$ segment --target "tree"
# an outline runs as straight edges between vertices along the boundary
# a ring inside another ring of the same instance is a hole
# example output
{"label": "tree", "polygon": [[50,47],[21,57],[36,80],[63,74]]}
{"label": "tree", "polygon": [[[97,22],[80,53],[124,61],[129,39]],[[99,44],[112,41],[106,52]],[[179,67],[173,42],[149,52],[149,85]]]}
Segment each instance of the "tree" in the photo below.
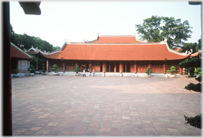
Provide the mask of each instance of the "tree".
{"label": "tree", "polygon": [[194,53],[198,52],[198,50],[201,50],[201,38],[200,40],[199,38],[198,43],[184,43],[182,48],[181,46],[181,50],[178,52],[184,52],[187,51],[185,50],[190,51],[192,48],[193,52]]}
{"label": "tree", "polygon": [[79,66],[77,65],[75,69],[74,70],[77,74],[80,70]]}
{"label": "tree", "polygon": [[192,28],[189,26],[189,22],[186,20],[183,22],[181,22],[181,19],[176,19],[173,17],[163,17],[153,16],[150,18],[148,18],[144,20],[143,24],[139,24],[135,25],[137,29],[136,30],[140,36],[142,40],[146,40],[149,42],[159,42],[165,40],[163,39],[167,39],[167,42],[170,48],[174,49],[177,47],[181,47],[183,42],[192,36],[191,35],[192,31],[190,29]]}
{"label": "tree", "polygon": [[26,34],[16,34],[13,29],[12,25],[10,24],[11,40],[11,42],[17,46],[21,49],[23,50],[27,50],[29,49],[33,46],[35,49],[37,46],[39,50],[40,48],[43,52],[44,50],[48,52],[48,51],[52,52],[61,48],[58,46],[54,47],[53,45],[46,41],[41,39],[41,38],[33,36],[30,36]]}
{"label": "tree", "polygon": [[61,70],[58,69],[58,66],[55,64],[54,63],[52,70],[53,71],[56,73]]}
{"label": "tree", "polygon": [[176,67],[175,66],[171,66],[170,69],[172,69],[167,71],[167,72],[171,72],[171,75],[178,73],[176,70]]}
{"label": "tree", "polygon": [[150,67],[147,67],[146,72],[144,72],[148,75],[151,75],[149,74],[153,73]]}

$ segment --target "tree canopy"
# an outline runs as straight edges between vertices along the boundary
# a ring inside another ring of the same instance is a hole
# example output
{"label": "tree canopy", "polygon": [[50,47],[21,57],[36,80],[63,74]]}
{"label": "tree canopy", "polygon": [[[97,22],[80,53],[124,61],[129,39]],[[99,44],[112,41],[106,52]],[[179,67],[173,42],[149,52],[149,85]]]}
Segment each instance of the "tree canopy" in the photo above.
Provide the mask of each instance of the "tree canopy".
{"label": "tree canopy", "polygon": [[198,43],[184,43],[182,48],[181,46],[181,50],[178,51],[180,52],[184,52],[187,51],[185,50],[190,51],[191,48],[193,50],[193,54],[194,53],[198,52],[198,50],[201,50],[201,38],[200,40],[199,38]]}
{"label": "tree canopy", "polygon": [[48,52],[49,51],[51,52],[57,50],[61,48],[58,46],[54,46],[48,42],[38,37],[30,36],[26,34],[16,34],[13,29],[11,24],[10,26],[11,38],[11,42],[15,44],[17,46],[23,50],[27,50],[31,48],[33,46],[35,49],[37,46],[39,50],[40,48],[43,52],[44,50]]}
{"label": "tree canopy", "polygon": [[192,34],[191,28],[193,28],[189,26],[189,22],[186,20],[183,22],[181,22],[181,19],[176,19],[173,17],[163,17],[153,16],[150,18],[148,18],[144,20],[143,24],[136,24],[136,30],[140,36],[142,40],[146,40],[149,42],[159,42],[165,40],[163,39],[167,39],[167,42],[170,48],[174,49],[177,47],[181,47],[184,42],[185,41],[189,38],[191,37],[191,32]]}

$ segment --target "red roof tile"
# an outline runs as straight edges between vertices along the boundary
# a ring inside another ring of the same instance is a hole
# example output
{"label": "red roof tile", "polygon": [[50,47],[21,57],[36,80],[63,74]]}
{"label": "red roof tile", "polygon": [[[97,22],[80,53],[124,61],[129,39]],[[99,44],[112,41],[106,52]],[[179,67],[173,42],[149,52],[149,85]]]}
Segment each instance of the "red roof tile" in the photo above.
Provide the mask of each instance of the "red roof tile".
{"label": "red roof tile", "polygon": [[59,52],[53,54],[47,55],[43,55],[46,57],[52,59],[62,59],[62,58],[66,60],[105,60],[120,61],[129,60],[133,61],[144,60],[166,60],[164,59],[171,60],[175,60],[184,59],[191,55],[190,54],[186,55],[179,54],[178,52],[170,52],[168,49],[166,44],[155,43],[153,44],[146,43],[130,44],[100,44],[86,43],[83,43],[79,44],[67,44],[63,50]]}
{"label": "red roof tile", "polygon": [[191,55],[191,58],[195,57],[201,54],[201,51],[198,51],[198,52]]}
{"label": "red roof tile", "polygon": [[91,43],[141,43],[141,41],[137,40],[136,40],[135,36],[110,36],[112,37],[108,36],[101,36],[95,41]]}
{"label": "red roof tile", "polygon": [[31,57],[19,48],[18,47],[11,43],[11,49],[10,50],[11,58],[16,58],[27,59],[31,59]]}

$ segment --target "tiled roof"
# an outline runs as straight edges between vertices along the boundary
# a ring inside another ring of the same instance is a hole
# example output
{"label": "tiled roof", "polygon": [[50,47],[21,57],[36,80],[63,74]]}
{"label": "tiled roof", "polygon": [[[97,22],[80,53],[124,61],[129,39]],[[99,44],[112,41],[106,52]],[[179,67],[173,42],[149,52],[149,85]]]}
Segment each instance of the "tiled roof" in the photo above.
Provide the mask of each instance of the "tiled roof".
{"label": "tiled roof", "polygon": [[52,59],[62,59],[62,58],[66,60],[101,60],[122,61],[128,60],[132,61],[136,61],[141,60],[141,61],[148,60],[153,60],[151,61],[160,60],[166,60],[164,59],[171,60],[175,60],[184,59],[190,56],[190,54],[187,55],[179,53],[169,49],[167,45],[168,44],[157,43],[153,43],[123,44],[104,44],[84,43],[81,43],[77,44],[67,44],[62,51],[48,55],[43,55],[46,57]]}
{"label": "tiled roof", "polygon": [[191,55],[191,57],[195,57],[201,54],[201,51],[199,51]]}
{"label": "tiled roof", "polygon": [[110,36],[112,37],[108,36],[99,36],[97,40],[92,42],[93,43],[139,43],[143,42],[139,40],[136,40],[135,36]]}
{"label": "tiled roof", "polygon": [[16,58],[27,59],[31,59],[32,57],[23,51],[12,43],[11,44],[11,49],[10,50],[11,58]]}

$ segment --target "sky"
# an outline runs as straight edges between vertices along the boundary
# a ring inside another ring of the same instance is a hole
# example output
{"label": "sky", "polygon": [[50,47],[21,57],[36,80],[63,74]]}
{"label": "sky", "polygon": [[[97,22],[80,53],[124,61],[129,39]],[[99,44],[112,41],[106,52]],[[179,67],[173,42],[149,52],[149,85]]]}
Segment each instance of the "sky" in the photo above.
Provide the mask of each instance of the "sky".
{"label": "sky", "polygon": [[[63,1],[41,1],[40,7],[41,11],[41,15],[25,15],[23,10],[20,5],[17,1],[10,1],[10,22],[12,26],[15,33],[20,34],[26,34],[32,36],[39,37],[43,40],[45,40],[54,46],[58,46],[62,47],[66,39],[71,42],[84,42],[84,40],[94,40],[98,38],[98,34],[105,35],[133,35],[136,31],[135,24],[142,24],[144,19],[149,18],[154,15],[158,16],[173,17],[176,19],[181,19],[182,22],[188,20],[192,29],[191,39],[190,37],[187,42],[197,42],[201,37],[201,5],[189,5],[187,1],[143,1],[134,1],[129,1]],[[141,39],[137,33],[137,39]]]}

